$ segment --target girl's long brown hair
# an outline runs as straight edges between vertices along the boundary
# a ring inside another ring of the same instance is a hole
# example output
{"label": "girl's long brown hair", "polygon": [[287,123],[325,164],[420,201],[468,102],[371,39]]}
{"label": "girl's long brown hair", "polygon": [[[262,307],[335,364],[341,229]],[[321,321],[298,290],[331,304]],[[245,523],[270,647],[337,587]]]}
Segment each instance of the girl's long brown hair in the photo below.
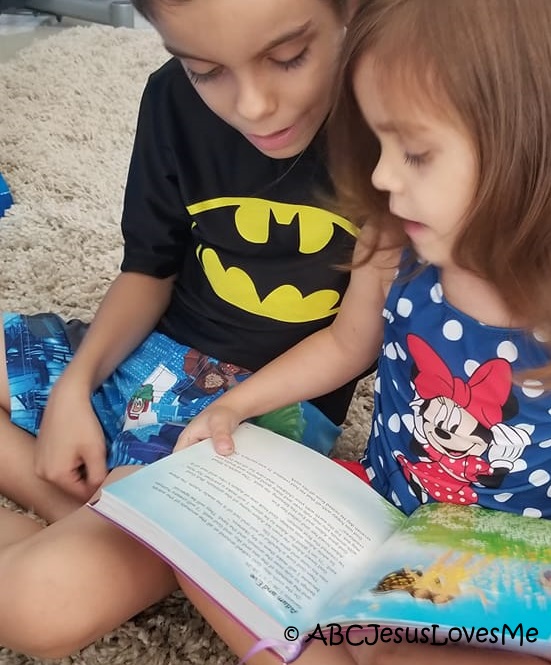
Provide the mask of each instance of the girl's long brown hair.
{"label": "girl's long brown hair", "polygon": [[[479,169],[478,186],[462,232],[453,251],[456,264],[473,271],[490,282],[510,308],[513,316],[526,322],[528,328],[551,333],[551,0],[364,0],[349,27],[340,67],[338,98],[329,126],[332,170],[343,213],[360,225],[366,221],[379,230],[394,230],[400,235],[399,224],[388,212],[388,196],[374,189],[370,178],[379,157],[379,144],[364,120],[354,97],[353,78],[362,74],[357,65],[367,53],[375,63],[381,86],[402,103],[434,103],[439,110],[447,108],[466,127],[476,150]],[[551,365],[531,374],[551,383]]]}

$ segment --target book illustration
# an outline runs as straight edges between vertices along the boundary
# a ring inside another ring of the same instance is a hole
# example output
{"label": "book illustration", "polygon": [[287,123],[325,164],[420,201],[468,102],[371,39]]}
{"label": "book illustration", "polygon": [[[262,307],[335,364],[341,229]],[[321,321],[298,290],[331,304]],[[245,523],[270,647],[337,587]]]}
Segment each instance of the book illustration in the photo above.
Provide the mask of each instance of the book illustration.
{"label": "book illustration", "polygon": [[520,620],[527,626],[536,626],[541,640],[551,636],[547,615],[551,608],[551,522],[482,508],[433,503],[419,508],[383,545],[372,560],[364,577],[351,596],[336,598],[324,614],[344,623],[354,616],[375,617],[382,623],[394,624],[398,621],[410,625],[438,623],[451,626],[485,626],[497,622],[516,626]]}
{"label": "book illustration", "polygon": [[259,426],[280,434],[296,441],[301,441],[306,428],[306,422],[300,404],[296,403],[291,405],[281,408],[255,418],[254,423]]}
{"label": "book illustration", "polygon": [[473,577],[484,569],[491,559],[490,557],[477,557],[470,552],[458,554],[452,549],[446,551],[432,564],[425,569],[405,567],[389,573],[382,578],[373,589],[373,593],[387,593],[395,591],[405,591],[415,598],[427,600],[435,604],[446,603],[461,595],[467,590],[479,594],[482,601],[486,604],[487,600],[482,590],[472,584],[467,584]]}

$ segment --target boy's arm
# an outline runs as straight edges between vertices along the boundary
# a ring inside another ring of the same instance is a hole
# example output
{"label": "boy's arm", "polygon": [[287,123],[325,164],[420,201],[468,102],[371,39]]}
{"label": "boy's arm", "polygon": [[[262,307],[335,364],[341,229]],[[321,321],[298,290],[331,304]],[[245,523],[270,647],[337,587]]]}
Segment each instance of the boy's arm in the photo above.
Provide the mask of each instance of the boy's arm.
{"label": "boy's arm", "polygon": [[[176,449],[185,447],[205,438],[212,437],[217,451],[226,455],[234,449],[231,433],[241,421],[270,411],[288,404],[325,394],[351,380],[372,364],[378,355],[382,339],[383,320],[382,311],[388,285],[397,265],[396,252],[380,252],[370,262],[352,270],[350,282],[337,316],[331,325],[313,334],[270,363],[220,398],[192,421],[180,436]],[[364,250],[359,242],[356,247],[354,263],[358,262]]]}
{"label": "boy's arm", "polygon": [[123,272],[116,278],[102,301],[95,317],[75,356],[53,388],[45,411],[37,441],[36,462],[35,467],[38,475],[54,483],[74,496],[87,500],[106,476],[104,433],[91,406],[90,395],[139,344],[152,330],[168,305],[174,278],[160,279],[139,273]]}

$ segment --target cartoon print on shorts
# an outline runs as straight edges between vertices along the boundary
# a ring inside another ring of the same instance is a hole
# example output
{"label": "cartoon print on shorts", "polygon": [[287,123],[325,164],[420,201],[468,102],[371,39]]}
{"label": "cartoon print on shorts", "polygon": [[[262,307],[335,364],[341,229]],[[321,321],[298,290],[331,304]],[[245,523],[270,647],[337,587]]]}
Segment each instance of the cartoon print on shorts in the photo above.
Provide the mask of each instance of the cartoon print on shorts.
{"label": "cartoon print on shorts", "polygon": [[251,373],[236,365],[212,359],[211,357],[195,349],[191,349],[184,355],[183,368],[186,376],[171,389],[177,394],[180,403],[188,403],[199,397],[216,394],[219,390],[226,391],[251,374]]}
{"label": "cartoon print on shorts", "polygon": [[414,417],[414,427],[411,451],[419,458],[414,461],[407,459],[401,452],[394,452],[412,490],[421,503],[426,503],[429,499],[465,505],[478,503],[477,487],[498,488],[530,442],[529,434],[522,429],[508,425],[504,422],[515,416],[518,410],[517,400],[512,393],[512,371],[509,363],[501,358],[494,358],[485,362],[476,369],[467,381],[453,375],[441,357],[420,337],[409,333],[407,337],[408,350],[415,361],[411,379],[415,390],[414,398],[410,403]]}
{"label": "cartoon print on shorts", "polygon": [[229,389],[248,376],[249,372],[235,365],[215,360],[195,349],[191,349],[177,362],[180,366],[173,371],[163,364],[159,364],[149,375],[132,395],[126,409],[125,430],[160,423],[184,423],[193,417],[216,396]]}

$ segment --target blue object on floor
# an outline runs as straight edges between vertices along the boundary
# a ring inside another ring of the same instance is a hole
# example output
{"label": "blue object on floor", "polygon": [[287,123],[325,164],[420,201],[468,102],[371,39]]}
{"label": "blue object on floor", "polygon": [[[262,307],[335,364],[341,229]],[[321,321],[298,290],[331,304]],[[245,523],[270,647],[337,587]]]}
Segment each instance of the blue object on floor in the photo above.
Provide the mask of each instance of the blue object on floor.
{"label": "blue object on floor", "polygon": [[13,199],[8,186],[6,182],[1,173],[0,174],[0,217],[2,217],[7,209],[13,204]]}

